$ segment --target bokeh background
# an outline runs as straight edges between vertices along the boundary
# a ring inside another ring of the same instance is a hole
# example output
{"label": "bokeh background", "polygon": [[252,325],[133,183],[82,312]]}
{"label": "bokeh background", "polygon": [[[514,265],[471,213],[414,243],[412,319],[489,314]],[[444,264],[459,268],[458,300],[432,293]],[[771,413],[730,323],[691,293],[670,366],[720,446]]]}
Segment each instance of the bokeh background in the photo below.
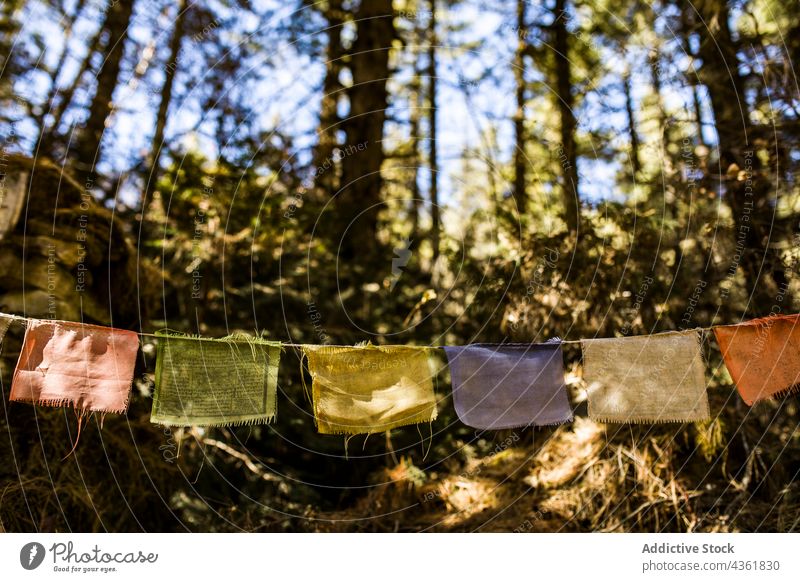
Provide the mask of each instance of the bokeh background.
{"label": "bokeh background", "polygon": [[[800,93],[795,68],[800,58],[800,3],[796,0],[540,0],[288,0],[2,0],[0,18],[0,311],[33,317],[78,320],[148,332],[163,328],[215,337],[239,331],[297,343],[394,343],[429,345],[620,336],[691,328],[798,311],[800,228]],[[0,531],[796,531],[800,526],[800,442],[796,396],[748,408],[737,396],[711,336],[704,345],[713,419],[687,425],[602,425],[587,419],[579,349],[565,349],[567,382],[577,419],[562,427],[479,433],[457,422],[445,365],[436,383],[440,416],[432,425],[350,440],[318,435],[302,388],[300,352],[287,347],[282,360],[278,422],[266,427],[172,430],[150,424],[155,348],[144,336],[129,415],[94,418],[85,426],[75,454],[64,459],[77,434],[73,411],[8,404],[9,383],[24,329],[14,324],[3,347],[0,431]]]}

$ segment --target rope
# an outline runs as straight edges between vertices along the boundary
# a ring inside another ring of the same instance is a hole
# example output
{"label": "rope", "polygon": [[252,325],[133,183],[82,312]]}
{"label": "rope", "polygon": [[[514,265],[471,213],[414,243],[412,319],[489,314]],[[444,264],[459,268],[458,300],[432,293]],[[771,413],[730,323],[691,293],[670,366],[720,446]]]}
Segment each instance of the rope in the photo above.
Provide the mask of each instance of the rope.
{"label": "rope", "polygon": [[[719,327],[734,327],[740,324],[725,324],[702,327],[697,327],[683,331],[707,332]],[[9,314],[2,314],[3,316],[16,321],[27,322],[36,319]],[[302,348],[316,344],[285,342],[280,342],[282,346],[298,348]],[[668,330],[649,334],[641,334],[634,337],[652,337],[666,334],[679,333],[674,330]],[[166,336],[145,332],[135,332],[139,337],[162,338]],[[582,340],[561,340],[560,344],[580,344]],[[341,348],[354,346],[350,345],[325,344],[330,347]],[[228,338],[227,341],[231,341],[232,343],[249,341],[246,339],[232,339]],[[431,346],[418,346],[433,349],[443,349],[444,346],[429,345]],[[192,337],[186,336],[181,339],[193,339],[202,340],[202,337]],[[594,339],[618,339],[616,338],[591,338]]]}

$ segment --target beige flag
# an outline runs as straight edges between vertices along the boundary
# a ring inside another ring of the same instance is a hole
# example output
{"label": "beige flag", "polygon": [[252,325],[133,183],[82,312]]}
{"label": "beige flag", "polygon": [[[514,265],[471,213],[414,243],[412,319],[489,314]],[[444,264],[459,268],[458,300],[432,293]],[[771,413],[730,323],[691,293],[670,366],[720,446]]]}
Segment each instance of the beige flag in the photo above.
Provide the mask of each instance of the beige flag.
{"label": "beige flag", "polygon": [[582,340],[584,364],[584,379],[588,387],[588,408],[590,417],[601,422],[687,422],[709,418],[709,411],[699,333],[694,331],[619,338]]}

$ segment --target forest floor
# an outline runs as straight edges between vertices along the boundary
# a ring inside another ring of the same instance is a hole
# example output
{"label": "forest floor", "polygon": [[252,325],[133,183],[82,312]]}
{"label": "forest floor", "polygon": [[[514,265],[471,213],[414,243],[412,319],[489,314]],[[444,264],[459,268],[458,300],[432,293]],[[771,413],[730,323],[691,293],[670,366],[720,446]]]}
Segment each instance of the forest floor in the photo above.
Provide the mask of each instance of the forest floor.
{"label": "forest floor", "polygon": [[538,446],[516,442],[506,448],[502,441],[495,453],[468,462],[461,471],[422,478],[419,470],[404,459],[382,475],[385,484],[374,487],[349,510],[314,515],[320,522],[319,531],[579,532],[584,531],[795,531],[800,523],[800,502],[796,480],[792,479],[774,496],[764,495],[769,471],[760,474],[750,462],[737,472],[696,459],[677,464],[672,443],[679,441],[678,434],[635,432],[627,427],[599,424],[585,418],[576,418],[574,424],[557,428]]}

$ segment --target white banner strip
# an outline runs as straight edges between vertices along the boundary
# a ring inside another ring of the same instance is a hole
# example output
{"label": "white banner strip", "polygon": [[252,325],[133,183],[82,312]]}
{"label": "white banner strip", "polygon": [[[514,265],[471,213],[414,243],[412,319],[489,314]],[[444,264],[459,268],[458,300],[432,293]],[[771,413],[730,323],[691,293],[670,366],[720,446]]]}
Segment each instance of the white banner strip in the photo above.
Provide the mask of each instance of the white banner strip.
{"label": "white banner strip", "polygon": [[578,580],[580,576],[593,580],[729,580],[800,580],[800,534],[323,534],[1,534],[0,539],[0,570],[3,580],[98,580],[143,582],[175,578],[194,582],[252,580],[254,575],[266,580],[321,580],[335,582],[432,580],[435,576],[445,580],[492,582],[507,580]]}

